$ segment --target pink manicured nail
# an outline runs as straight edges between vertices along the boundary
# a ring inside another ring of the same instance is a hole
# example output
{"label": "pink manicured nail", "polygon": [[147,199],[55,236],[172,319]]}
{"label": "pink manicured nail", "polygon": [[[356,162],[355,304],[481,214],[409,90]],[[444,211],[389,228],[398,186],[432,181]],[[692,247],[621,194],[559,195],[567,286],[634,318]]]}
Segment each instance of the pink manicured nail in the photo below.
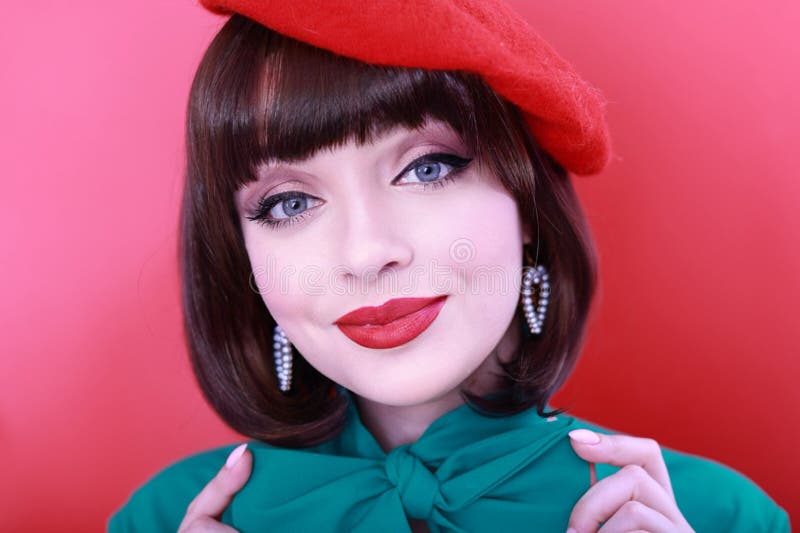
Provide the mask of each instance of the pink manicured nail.
{"label": "pink manicured nail", "polygon": [[567,530],[567,532],[565,533],[577,533],[577,530],[571,527]]}
{"label": "pink manicured nail", "polygon": [[233,467],[239,460],[243,454],[246,448],[247,443],[245,443],[240,445],[231,452],[226,461],[225,467],[229,469]]}
{"label": "pink manicured nail", "polygon": [[569,432],[568,434],[571,438],[577,442],[585,444],[596,444],[600,442],[600,436],[594,432],[586,429],[577,429]]}

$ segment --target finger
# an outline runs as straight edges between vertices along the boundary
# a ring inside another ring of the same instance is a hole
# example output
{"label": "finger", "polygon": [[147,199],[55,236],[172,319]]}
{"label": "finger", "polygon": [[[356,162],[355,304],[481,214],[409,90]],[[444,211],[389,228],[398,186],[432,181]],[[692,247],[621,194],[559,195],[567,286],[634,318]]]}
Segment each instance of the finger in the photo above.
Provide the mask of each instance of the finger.
{"label": "finger", "polygon": [[667,468],[660,447],[654,439],[615,434],[611,435],[598,433],[585,429],[578,429],[570,432],[570,440],[574,450],[582,458],[591,462],[606,463],[621,467],[630,464],[634,464],[641,467],[664,488],[674,501],[674,496]]}
{"label": "finger", "polygon": [[205,516],[200,516],[187,523],[182,523],[177,533],[239,533],[238,530],[217,521],[212,518]]}
{"label": "finger", "polygon": [[616,473],[601,480],[587,490],[574,506],[569,519],[569,525],[581,533],[595,532],[601,522],[605,522],[630,500],[634,500],[651,508],[677,523],[681,516],[674,501],[658,483],[641,467],[637,465],[626,465]]}
{"label": "finger", "polygon": [[226,464],[192,501],[188,506],[185,521],[189,522],[198,517],[219,517],[229,504],[234,494],[244,486],[250,475],[252,468],[252,454],[246,450],[246,443],[234,449],[227,459]]}
{"label": "finger", "polygon": [[647,531],[653,533],[675,533],[675,526],[666,516],[638,501],[632,500],[623,504],[603,525],[597,533],[607,533],[628,532],[636,530]]}

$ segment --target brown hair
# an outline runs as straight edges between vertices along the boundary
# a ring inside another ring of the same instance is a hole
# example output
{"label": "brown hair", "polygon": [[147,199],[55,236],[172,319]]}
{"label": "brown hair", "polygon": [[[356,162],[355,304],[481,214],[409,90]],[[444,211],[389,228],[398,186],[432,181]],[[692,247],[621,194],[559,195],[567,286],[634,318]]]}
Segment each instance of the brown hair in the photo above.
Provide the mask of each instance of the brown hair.
{"label": "brown hair", "polygon": [[193,369],[206,399],[229,426],[244,435],[279,446],[300,447],[313,445],[335,436],[345,424],[346,401],[332,382],[300,357],[295,357],[293,390],[286,396],[279,391],[272,361],[272,334],[275,323],[258,292],[250,287],[251,270],[234,201],[234,191],[255,178],[254,165],[268,159],[299,160],[320,149],[355,140],[361,144],[393,126],[420,127],[427,117],[445,121],[460,135],[470,150],[493,172],[516,199],[521,219],[535,238],[532,255],[550,271],[551,300],[542,334],[532,337],[524,326],[518,355],[503,367],[504,392],[486,398],[462,391],[465,402],[489,415],[513,414],[534,406],[543,417],[565,411],[545,412],[547,402],[573,369],[581,348],[597,277],[596,255],[589,230],[567,172],[540,148],[531,136],[517,107],[497,95],[476,74],[371,65],[330,53],[286,37],[240,15],[233,15],[212,41],[199,66],[190,93],[186,128],[187,171],[181,211],[179,248],[185,333]]}

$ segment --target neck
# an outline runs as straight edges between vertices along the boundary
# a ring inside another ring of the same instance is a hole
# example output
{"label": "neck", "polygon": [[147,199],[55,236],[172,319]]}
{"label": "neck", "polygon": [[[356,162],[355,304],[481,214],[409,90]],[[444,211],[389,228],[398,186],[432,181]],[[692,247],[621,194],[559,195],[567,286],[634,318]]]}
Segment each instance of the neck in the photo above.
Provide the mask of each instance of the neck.
{"label": "neck", "polygon": [[385,452],[401,445],[416,442],[434,420],[465,403],[459,392],[462,387],[475,394],[484,395],[499,391],[500,381],[497,376],[503,373],[499,365],[499,361],[510,361],[520,344],[518,319],[515,315],[501,341],[477,369],[460,384],[459,388],[452,390],[441,396],[424,403],[407,406],[395,406],[383,404],[353,394],[353,398],[361,420]]}

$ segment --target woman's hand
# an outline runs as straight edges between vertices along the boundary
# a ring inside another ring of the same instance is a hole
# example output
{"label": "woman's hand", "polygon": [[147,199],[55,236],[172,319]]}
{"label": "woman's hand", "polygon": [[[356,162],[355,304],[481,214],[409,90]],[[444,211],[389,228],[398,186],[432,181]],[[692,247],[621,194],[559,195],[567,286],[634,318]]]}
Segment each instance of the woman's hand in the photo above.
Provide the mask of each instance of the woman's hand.
{"label": "woman's hand", "polygon": [[234,494],[242,488],[249,478],[252,468],[252,454],[246,450],[246,444],[242,444],[231,452],[222,468],[191,502],[179,527],[178,533],[199,532],[236,532],[236,530],[218,521],[220,516],[229,504]]}
{"label": "woman's hand", "polygon": [[622,467],[619,471],[595,483],[594,478],[594,464],[591,465],[592,485],[576,504],[570,516],[568,533],[602,533],[644,531],[656,533],[694,532],[677,507],[668,473],[659,445],[652,439],[620,435],[600,434],[584,429],[570,431],[571,443],[577,455],[591,463],[607,463]]}

